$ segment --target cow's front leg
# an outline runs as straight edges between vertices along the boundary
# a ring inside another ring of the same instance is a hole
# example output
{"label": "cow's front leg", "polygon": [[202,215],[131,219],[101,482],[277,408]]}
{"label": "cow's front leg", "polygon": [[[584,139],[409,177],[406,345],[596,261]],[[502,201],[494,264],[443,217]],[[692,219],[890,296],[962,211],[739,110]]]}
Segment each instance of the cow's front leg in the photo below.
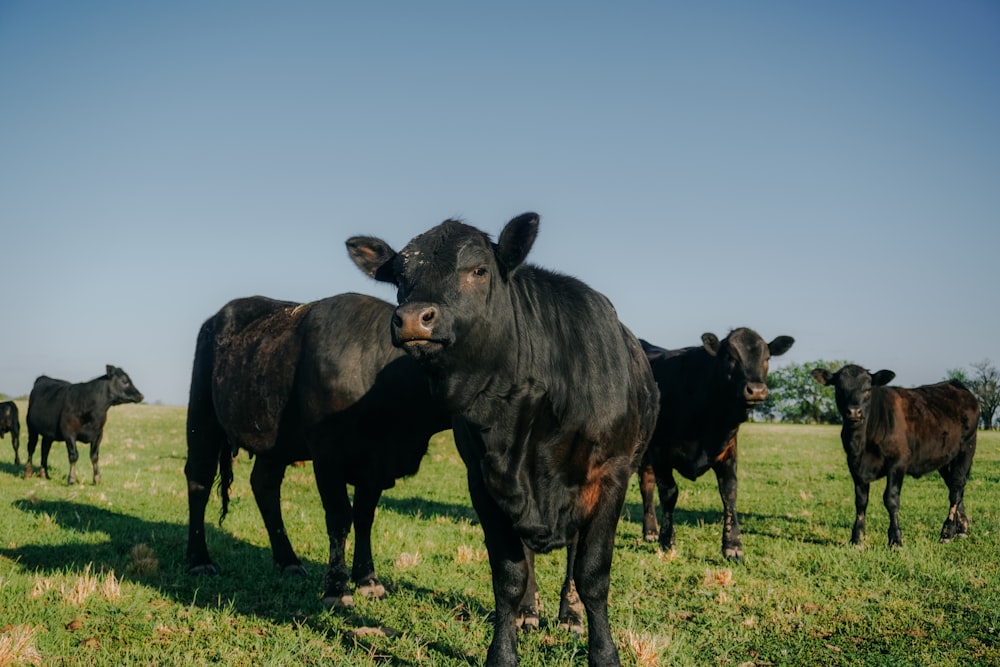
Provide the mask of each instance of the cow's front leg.
{"label": "cow's front leg", "polygon": [[652,542],[658,540],[658,531],[654,495],[656,483],[656,478],[653,465],[646,462],[639,470],[639,486],[643,508],[643,536],[645,541]]}
{"label": "cow's front leg", "polygon": [[713,465],[723,506],[722,551],[724,558],[732,560],[741,560],[742,554],[741,531],[736,510],[737,490],[737,443],[735,435],[726,447],[723,454]]}
{"label": "cow's front leg", "polygon": [[661,523],[659,535],[659,543],[662,549],[669,552],[675,548],[675,532],[673,520],[673,514],[678,498],[678,488],[672,470],[667,469],[666,472],[661,471],[656,480],[661,506]]}
{"label": "cow's front leg", "polygon": [[14,465],[18,467],[21,463],[19,452],[19,435],[17,431],[11,431],[12,445],[14,453]]}
{"label": "cow's front leg", "polygon": [[36,448],[39,435],[29,429],[28,437],[26,445],[27,451],[27,460],[25,464],[25,469],[24,474],[25,478],[30,478],[33,474],[33,460],[34,452]]}
{"label": "cow's front leg", "polygon": [[902,540],[899,522],[900,493],[904,475],[902,470],[894,468],[890,470],[887,476],[886,488],[883,497],[884,503],[889,515],[888,543],[890,547],[902,547]]}
{"label": "cow's front leg", "polygon": [[371,541],[371,535],[376,509],[382,490],[375,485],[362,483],[355,487],[354,506],[354,519],[355,543],[351,576],[358,594],[370,598],[381,599],[386,597],[386,589],[375,573]]}
{"label": "cow's front leg", "polygon": [[282,461],[276,460],[265,455],[258,455],[255,460],[250,479],[255,500],[269,536],[273,560],[284,573],[304,576],[306,572],[288,539],[282,515],[280,496],[281,485],[286,471],[286,464]]}
{"label": "cow's front leg", "polygon": [[320,457],[314,457],[314,469],[317,486],[324,506],[329,543],[329,553],[328,568],[324,578],[323,604],[328,608],[350,608],[355,605],[349,584],[349,575],[345,559],[346,539],[352,524],[352,510],[346,487],[346,481],[340,467]]}
{"label": "cow's front leg", "polygon": [[856,516],[852,531],[851,544],[857,545],[862,543],[865,537],[865,526],[866,512],[869,495],[869,483],[862,480],[855,475],[854,481],[855,489],[855,496]]}
{"label": "cow's front leg", "polygon": [[617,524],[624,501],[624,485],[608,484],[588,523],[583,526],[578,537],[576,561],[574,567],[574,577],[579,595],[586,610],[588,631],[588,663],[590,667],[616,667],[621,665],[617,648],[611,633],[608,615],[608,599],[614,542]]}

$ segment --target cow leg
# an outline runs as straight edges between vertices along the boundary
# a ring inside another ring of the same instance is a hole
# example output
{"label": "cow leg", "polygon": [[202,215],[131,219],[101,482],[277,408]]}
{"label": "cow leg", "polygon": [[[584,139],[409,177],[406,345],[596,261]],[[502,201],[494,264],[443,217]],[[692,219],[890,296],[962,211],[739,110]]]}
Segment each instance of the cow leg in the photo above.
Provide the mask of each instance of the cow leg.
{"label": "cow leg", "polygon": [[567,563],[566,572],[560,598],[560,605],[558,619],[561,628],[576,635],[582,635],[585,629],[584,624],[585,609],[576,587],[573,574],[578,551],[578,536],[571,541],[567,548]]}
{"label": "cow leg", "polygon": [[946,466],[942,468],[940,472],[949,490],[949,512],[942,528],[940,539],[943,542],[948,542],[956,536],[968,537],[969,524],[964,505],[964,490],[968,474],[972,461],[972,451],[964,450]]}
{"label": "cow leg", "polygon": [[[77,444],[75,438],[71,437],[66,437],[66,444],[69,462],[68,485],[74,485],[77,481],[75,473],[76,464],[79,456]],[[45,443],[43,439],[43,468],[46,468],[46,458]]]}
{"label": "cow leg", "polygon": [[[586,610],[588,630],[588,664],[592,667],[617,666],[621,665],[616,645],[611,634],[607,610],[611,568],[616,527],[624,500],[625,484],[621,484],[613,493],[612,497],[605,496],[597,504],[590,522],[583,527],[578,537],[574,574],[578,592]],[[613,483],[605,486],[606,492],[614,487]]]}
{"label": "cow leg", "polygon": [[44,479],[50,479],[48,468],[48,457],[53,442],[54,441],[43,436],[41,445],[40,476]]}
{"label": "cow leg", "polygon": [[643,535],[645,541],[652,542],[658,540],[658,532],[654,496],[654,490],[656,483],[655,473],[652,464],[647,463],[639,469],[639,485],[643,508]]}
{"label": "cow leg", "polygon": [[200,431],[189,429],[189,444],[185,472],[188,489],[189,519],[189,535],[186,555],[190,574],[216,574],[218,570],[212,561],[207,549],[205,526],[205,511],[210,497],[211,489],[218,469],[218,447],[210,446],[209,440],[202,437]]}
{"label": "cow leg", "polygon": [[526,563],[528,568],[528,578],[524,594],[520,602],[515,623],[518,628],[528,632],[538,629],[540,625],[540,619],[541,605],[536,582],[534,564],[535,556],[534,551],[525,546],[524,550]]}
{"label": "cow leg", "polygon": [[346,564],[346,539],[353,521],[352,509],[343,472],[336,463],[328,461],[314,452],[314,471],[317,485],[324,507],[329,544],[329,554],[328,567],[324,579],[323,604],[328,608],[352,608],[354,603],[349,584],[349,575]]}
{"label": "cow leg", "polygon": [[33,458],[39,435],[37,432],[33,431],[29,428],[26,446],[27,450],[27,459],[24,472],[25,478],[30,478],[33,474]]}
{"label": "cow leg", "polygon": [[93,482],[95,486],[100,482],[101,478],[99,467],[99,450],[102,438],[102,433],[97,435],[90,447],[90,459],[92,464],[93,476]]}
{"label": "cow leg", "polygon": [[742,554],[741,531],[736,510],[737,490],[737,441],[735,435],[728,445],[722,457],[713,465],[723,506],[722,551],[724,558],[732,560],[741,560]]}
{"label": "cow leg", "polygon": [[382,490],[375,485],[360,484],[355,486],[354,505],[354,519],[355,541],[351,576],[358,594],[372,599],[382,599],[386,597],[386,589],[376,575],[374,566],[371,536],[375,512]]}
{"label": "cow leg", "polygon": [[17,466],[21,464],[19,453],[19,434],[17,428],[11,432],[13,452],[14,450],[14,464]]}
{"label": "cow leg", "polygon": [[662,549],[669,551],[675,549],[675,531],[673,521],[673,514],[679,493],[672,469],[656,477],[656,482],[661,504],[661,515],[662,521],[659,534],[659,543]]}
{"label": "cow leg", "polygon": [[902,470],[894,468],[890,470],[887,479],[883,500],[889,516],[888,542],[890,547],[902,547],[902,542],[901,531],[899,525],[900,492],[904,474]]}
{"label": "cow leg", "polygon": [[281,510],[280,499],[280,491],[286,468],[286,464],[263,455],[258,455],[255,460],[250,479],[255,500],[269,536],[273,560],[284,573],[304,576],[306,572],[294,551],[287,536]]}
{"label": "cow leg", "polygon": [[869,483],[861,480],[856,476],[854,476],[856,516],[852,531],[851,544],[857,545],[862,543],[865,537],[865,526],[866,512],[869,495]]}

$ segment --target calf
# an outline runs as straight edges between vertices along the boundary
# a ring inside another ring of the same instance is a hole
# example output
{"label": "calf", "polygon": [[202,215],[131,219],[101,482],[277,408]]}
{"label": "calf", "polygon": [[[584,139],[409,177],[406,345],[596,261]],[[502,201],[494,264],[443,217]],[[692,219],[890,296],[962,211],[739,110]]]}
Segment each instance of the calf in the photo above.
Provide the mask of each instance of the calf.
{"label": "calf", "polygon": [[[675,545],[673,513],[678,497],[678,488],[673,475],[673,470],[693,481],[712,468],[715,473],[723,506],[722,553],[728,559],[742,558],[741,532],[736,511],[737,485],[737,434],[740,424],[747,420],[749,410],[766,399],[768,394],[766,382],[770,357],[783,355],[795,342],[790,336],[778,336],[768,344],[749,327],[732,330],[721,342],[713,333],[702,334],[702,346],[668,351],[641,340],[660,392],[660,408],[657,426],[641,466],[640,486],[643,503],[644,537],[650,541],[658,539],[663,549],[673,549]],[[654,481],[658,489],[661,503],[662,525],[658,534],[653,496]]]}
{"label": "calf", "polygon": [[509,221],[495,244],[483,231],[451,219],[412,239],[399,254],[380,238],[354,237],[346,242],[356,264],[372,278],[396,284],[399,304],[392,317],[392,340],[421,363],[436,394],[452,413],[456,444],[465,463],[472,502],[482,524],[492,572],[496,611],[486,665],[516,664],[516,617],[530,582],[529,556],[524,551],[544,552],[563,547],[569,548],[568,575],[559,609],[564,621],[574,585],[585,608],[589,627],[589,660],[591,665],[620,665],[606,612],[615,533],[630,475],[634,473],[656,423],[657,389],[639,343],[620,321],[608,299],[578,280],[523,263],[537,235],[539,216],[529,212]]}
{"label": "calf", "polygon": [[[432,401],[427,380],[415,361],[391,344],[389,327],[394,307],[384,301],[356,294],[343,294],[304,305],[255,296],[231,301],[202,325],[198,336],[192,374],[187,423],[188,454],[185,469],[188,485],[189,515],[188,560],[192,574],[216,572],[206,546],[204,516],[216,471],[221,470],[222,517],[227,513],[233,457],[241,447],[256,457],[249,481],[268,533],[274,560],[285,572],[305,572],[286,535],[281,509],[280,488],[288,463],[311,459],[325,514],[330,547],[322,601],[328,606],[352,606],[351,579],[363,595],[381,597],[386,593],[374,570],[370,536],[376,507],[382,491],[393,486],[396,479],[416,473],[432,434],[450,428],[449,416]],[[353,566],[349,576],[344,551],[353,519],[355,531]],[[346,485],[355,486],[353,511]]]}
{"label": "calf", "polygon": [[817,382],[834,388],[837,407],[843,419],[841,438],[855,487],[856,517],[852,531],[851,544],[860,544],[864,538],[866,511],[871,481],[886,477],[886,487],[883,498],[889,517],[888,541],[890,546],[903,546],[898,517],[901,487],[904,475],[917,477],[935,470],[939,471],[949,490],[950,507],[940,535],[941,541],[949,541],[956,535],[967,536],[969,525],[963,501],[965,484],[975,453],[980,406],[974,395],[959,381],[953,380],[909,389],[885,386],[896,376],[891,370],[881,370],[873,374],[853,363],[833,372],[819,367],[810,373]]}
{"label": "calf", "polygon": [[19,450],[19,434],[20,430],[19,417],[19,412],[16,404],[12,401],[0,403],[0,439],[5,433],[10,433],[11,437],[14,454],[14,461],[15,465],[20,465]]}
{"label": "calf", "polygon": [[94,485],[100,482],[99,461],[100,446],[109,408],[116,405],[141,402],[144,398],[125,371],[108,364],[104,375],[84,383],[73,383],[44,376],[37,378],[30,393],[26,421],[28,432],[26,478],[33,474],[33,456],[39,435],[42,439],[40,475],[48,479],[48,455],[53,441],[64,441],[67,447],[69,463],[68,485],[76,484],[75,468],[78,457],[77,442],[90,443],[90,459],[92,464]]}

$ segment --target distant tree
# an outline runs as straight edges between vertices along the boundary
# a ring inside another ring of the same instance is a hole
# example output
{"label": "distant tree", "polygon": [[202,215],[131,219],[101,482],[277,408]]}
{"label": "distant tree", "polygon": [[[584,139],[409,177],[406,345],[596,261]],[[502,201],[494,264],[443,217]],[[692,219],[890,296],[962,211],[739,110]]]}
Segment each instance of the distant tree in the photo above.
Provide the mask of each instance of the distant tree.
{"label": "distant tree", "polygon": [[992,428],[997,411],[1000,407],[1000,372],[988,358],[979,362],[971,364],[971,372],[967,373],[961,369],[954,369],[947,371],[947,378],[952,379],[957,379],[963,382],[977,398],[980,404],[980,416],[982,427],[988,430]]}
{"label": "distant tree", "polygon": [[768,376],[767,383],[769,391],[768,399],[754,410],[757,418],[769,421],[776,420],[795,423],[840,423],[840,417],[837,411],[832,387],[819,385],[811,376],[811,370],[820,367],[835,371],[850,362],[844,361],[829,362],[821,360],[800,364],[791,364],[771,371]]}

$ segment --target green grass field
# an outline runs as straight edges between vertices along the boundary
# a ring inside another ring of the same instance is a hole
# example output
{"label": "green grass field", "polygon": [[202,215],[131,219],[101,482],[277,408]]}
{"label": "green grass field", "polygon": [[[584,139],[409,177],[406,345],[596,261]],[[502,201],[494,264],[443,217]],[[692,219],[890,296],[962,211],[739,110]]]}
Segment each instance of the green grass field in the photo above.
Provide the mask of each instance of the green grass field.
{"label": "green grass field", "polygon": [[[281,576],[272,563],[268,542],[249,487],[249,462],[240,454],[230,515],[219,529],[217,497],[210,505],[209,547],[221,574],[210,578],[187,575],[184,408],[135,405],[112,408],[102,448],[102,485],[91,486],[87,445],[83,447],[77,476],[87,484],[67,487],[65,446],[52,447],[53,480],[25,479],[13,462],[9,436],[0,442],[0,665],[481,665],[489,640],[492,591],[481,531],[467,498],[464,471],[448,432],[434,438],[420,473],[385,493],[374,525],[376,568],[390,590],[385,601],[360,600],[352,613],[327,613],[318,599],[328,551],[324,520],[310,465],[290,469],[282,491],[287,531],[310,572],[306,578]],[[694,482],[680,480],[676,553],[666,555],[641,539],[641,508],[634,478],[618,533],[610,599],[612,629],[626,665],[914,665],[1000,665],[1000,433],[982,433],[966,496],[972,536],[945,545],[936,541],[947,509],[947,492],[938,475],[903,482],[901,518],[905,548],[891,551],[886,545],[887,516],[881,503],[882,481],[872,486],[866,547],[849,547],[854,495],[835,426],[749,425],[741,431],[740,504],[745,559],[736,565],[721,558],[721,505],[712,473]],[[541,631],[520,636],[522,666],[586,665],[586,640],[561,632],[555,622],[564,556],[559,552],[537,559],[544,614]]]}

